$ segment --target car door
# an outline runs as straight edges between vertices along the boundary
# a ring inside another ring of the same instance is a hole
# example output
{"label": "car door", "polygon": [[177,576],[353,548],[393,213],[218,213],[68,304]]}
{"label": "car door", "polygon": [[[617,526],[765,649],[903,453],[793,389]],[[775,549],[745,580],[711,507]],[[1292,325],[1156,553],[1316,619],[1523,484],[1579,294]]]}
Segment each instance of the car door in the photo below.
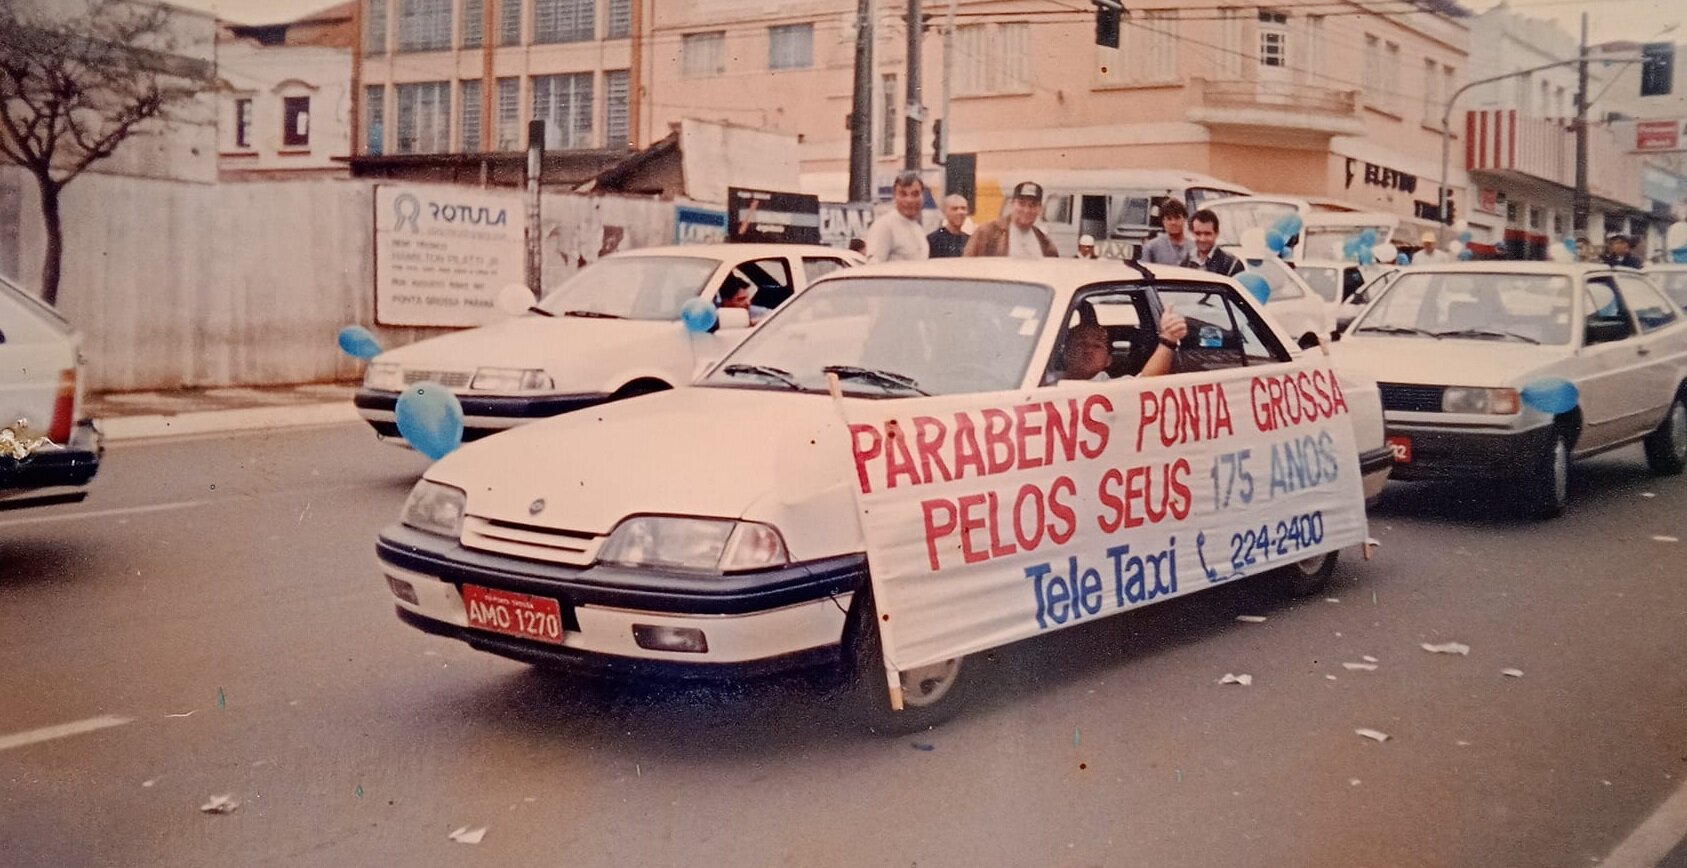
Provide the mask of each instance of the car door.
{"label": "car door", "polygon": [[1595,450],[1624,440],[1640,432],[1648,404],[1639,381],[1648,353],[1639,340],[1634,322],[1624,304],[1613,273],[1596,273],[1586,277],[1581,295],[1583,316],[1583,344],[1577,355],[1571,380],[1578,386],[1583,428],[1576,452]]}
{"label": "car door", "polygon": [[[719,270],[703,296],[718,308],[728,287],[747,285],[752,289],[751,306],[772,311],[795,294],[798,270],[791,257],[783,255],[769,256],[751,256],[736,260],[730,260]],[[706,333],[693,336],[694,373],[698,373],[722,358],[749,334],[751,327],[718,323],[715,328]]]}
{"label": "car door", "polygon": [[1647,280],[1635,274],[1618,274],[1615,281],[1638,330],[1637,353],[1640,357],[1634,383],[1637,392],[1633,401],[1645,410],[1637,420],[1639,432],[1649,432],[1661,423],[1681,383],[1684,359],[1687,355],[1683,335],[1687,330],[1677,309]]}
{"label": "car door", "polygon": [[76,339],[68,324],[53,311],[8,284],[0,283],[0,427],[8,427],[21,420],[33,435],[49,435],[59,444],[68,439],[68,424],[74,414],[77,356]]}

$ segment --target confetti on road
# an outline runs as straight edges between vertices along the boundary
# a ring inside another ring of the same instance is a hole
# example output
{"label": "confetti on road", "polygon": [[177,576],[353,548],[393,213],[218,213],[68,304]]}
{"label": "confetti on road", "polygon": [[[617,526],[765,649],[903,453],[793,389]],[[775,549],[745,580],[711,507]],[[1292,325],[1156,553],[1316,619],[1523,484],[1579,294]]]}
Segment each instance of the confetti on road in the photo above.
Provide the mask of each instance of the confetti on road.
{"label": "confetti on road", "polygon": [[1379,660],[1373,656],[1366,655],[1361,658],[1364,662],[1371,663],[1379,663]]}
{"label": "confetti on road", "polygon": [[1079,727],[1075,726],[1073,736],[1073,744],[1075,748],[1081,745],[1081,733]]}
{"label": "confetti on road", "polygon": [[1679,539],[1675,536],[1663,535],[1654,535],[1650,538],[1654,541],[1666,543],[1678,543]]}
{"label": "confetti on road", "polygon": [[1452,654],[1464,656],[1468,655],[1470,650],[1469,646],[1456,642],[1448,642],[1438,645],[1434,645],[1427,643],[1423,643],[1419,646],[1424,650],[1431,653]]}
{"label": "confetti on road", "polygon": [[1220,684],[1239,684],[1243,686],[1251,686],[1253,678],[1250,674],[1239,674],[1241,675],[1227,673],[1220,681]]}
{"label": "confetti on road", "polygon": [[1386,733],[1377,730],[1365,728],[1354,729],[1355,734],[1370,739],[1374,740],[1380,743],[1389,740],[1391,736]]}
{"label": "confetti on road", "polygon": [[1335,597],[1327,597],[1324,602],[1331,603],[1340,603],[1340,599]]}
{"label": "confetti on road", "polygon": [[1656,498],[1656,493],[1647,491],[1649,492],[1641,492],[1640,496],[1644,498]]}
{"label": "confetti on road", "polygon": [[234,800],[232,794],[212,795],[207,802],[198,809],[209,814],[224,814],[232,812],[238,808],[239,803]]}
{"label": "confetti on road", "polygon": [[1342,665],[1350,671],[1376,671],[1378,667],[1376,664],[1368,663],[1344,662]]}
{"label": "confetti on road", "polygon": [[910,745],[913,749],[926,752],[930,752],[935,750],[935,746],[931,744],[915,742]]}
{"label": "confetti on road", "polygon": [[1268,619],[1264,616],[1250,615],[1238,615],[1235,620],[1248,623],[1263,623]]}
{"label": "confetti on road", "polygon": [[217,702],[219,710],[226,709],[226,697],[223,688],[219,687],[217,695]]}
{"label": "confetti on road", "polygon": [[1327,680],[1334,681],[1338,680],[1336,675],[1331,674],[1326,674],[1325,677]]}
{"label": "confetti on road", "polygon": [[1521,678],[1525,675],[1522,670],[1514,668],[1501,669],[1502,675],[1514,678]]}
{"label": "confetti on road", "polygon": [[1361,784],[1361,779],[1357,778],[1350,778],[1348,782],[1350,786],[1356,787]]}
{"label": "confetti on road", "polygon": [[448,838],[461,844],[479,844],[487,832],[487,827],[480,827],[472,830],[465,826],[458,829],[449,834]]}
{"label": "confetti on road", "polygon": [[143,781],[141,785],[144,788],[151,788],[156,784],[157,780],[155,779],[148,779],[150,780]]}
{"label": "confetti on road", "polygon": [[166,718],[184,718],[189,717],[197,712],[196,710],[183,713],[170,713],[166,714]]}

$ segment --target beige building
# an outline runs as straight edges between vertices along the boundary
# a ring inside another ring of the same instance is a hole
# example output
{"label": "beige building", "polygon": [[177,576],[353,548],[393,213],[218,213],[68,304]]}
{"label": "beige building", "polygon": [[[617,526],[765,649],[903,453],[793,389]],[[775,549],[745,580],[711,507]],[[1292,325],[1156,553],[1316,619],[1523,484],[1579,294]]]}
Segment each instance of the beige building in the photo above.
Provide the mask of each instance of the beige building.
{"label": "beige building", "polygon": [[222,24],[218,39],[219,132],[218,137],[218,176],[225,181],[346,175],[350,144],[352,45],[357,35],[353,26],[355,3],[351,0],[293,21],[266,25]]}

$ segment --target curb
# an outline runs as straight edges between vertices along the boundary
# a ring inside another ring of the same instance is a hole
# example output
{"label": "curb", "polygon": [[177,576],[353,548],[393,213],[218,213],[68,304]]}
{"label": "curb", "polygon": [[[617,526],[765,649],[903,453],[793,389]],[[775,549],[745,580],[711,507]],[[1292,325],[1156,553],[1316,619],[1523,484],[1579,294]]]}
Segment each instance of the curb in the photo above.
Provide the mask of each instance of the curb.
{"label": "curb", "polygon": [[200,434],[327,425],[362,421],[355,407],[348,401],[338,401],[325,403],[187,412],[179,414],[107,417],[95,420],[107,443],[113,443]]}

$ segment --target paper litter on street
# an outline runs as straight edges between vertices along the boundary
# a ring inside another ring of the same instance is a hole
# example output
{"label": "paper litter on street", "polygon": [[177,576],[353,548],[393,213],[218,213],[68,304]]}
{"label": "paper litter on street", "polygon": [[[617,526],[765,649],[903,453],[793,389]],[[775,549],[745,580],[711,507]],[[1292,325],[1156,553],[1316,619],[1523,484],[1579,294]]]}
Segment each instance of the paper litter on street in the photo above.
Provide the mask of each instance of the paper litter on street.
{"label": "paper litter on street", "polygon": [[1650,538],[1655,542],[1674,543],[1680,542],[1678,538],[1674,536],[1664,535],[1654,535]]}
{"label": "paper litter on street", "polygon": [[1380,662],[1376,657],[1368,655],[1364,655],[1361,659],[1365,662],[1370,663],[1376,663]]}
{"label": "paper litter on street", "polygon": [[1424,650],[1431,653],[1452,654],[1467,656],[1470,650],[1469,646],[1456,642],[1449,642],[1437,645],[1433,645],[1428,643],[1423,643],[1419,646]]}
{"label": "paper litter on street", "polygon": [[234,800],[232,794],[212,795],[207,802],[200,806],[200,811],[211,814],[223,814],[233,812],[240,804]]}
{"label": "paper litter on street", "polygon": [[452,840],[464,844],[479,844],[487,831],[486,827],[471,829],[465,826],[454,831],[447,836]]}
{"label": "paper litter on street", "polygon": [[1515,678],[1521,678],[1525,675],[1522,670],[1514,668],[1507,668],[1500,671],[1502,675]]}
{"label": "paper litter on street", "polygon": [[1241,675],[1227,673],[1220,681],[1221,684],[1239,684],[1243,686],[1250,686],[1253,679],[1250,674],[1239,674]]}
{"label": "paper litter on street", "polygon": [[1391,736],[1386,733],[1377,730],[1365,728],[1354,729],[1355,734],[1370,739],[1374,740],[1380,743],[1389,740]]}
{"label": "paper litter on street", "polygon": [[1238,615],[1235,620],[1250,623],[1261,623],[1267,620],[1266,616],[1248,615]]}
{"label": "paper litter on street", "polygon": [[1342,665],[1347,669],[1351,671],[1374,671],[1379,667],[1375,664],[1371,663],[1345,662]]}

